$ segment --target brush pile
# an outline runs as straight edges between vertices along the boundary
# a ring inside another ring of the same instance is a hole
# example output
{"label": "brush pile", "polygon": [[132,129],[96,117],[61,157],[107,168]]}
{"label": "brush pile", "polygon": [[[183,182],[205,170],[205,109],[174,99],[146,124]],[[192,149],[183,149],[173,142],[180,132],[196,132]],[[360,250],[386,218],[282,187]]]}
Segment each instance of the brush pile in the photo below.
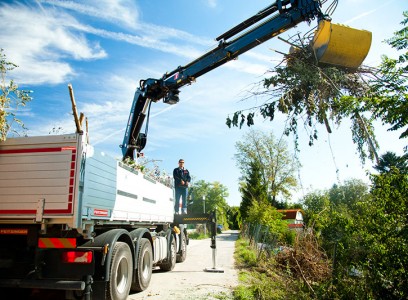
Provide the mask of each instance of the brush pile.
{"label": "brush pile", "polygon": [[315,237],[312,232],[313,231],[307,232],[305,230],[305,233],[297,235],[293,248],[284,248],[284,250],[278,253],[275,258],[278,266],[280,268],[284,271],[289,271],[292,276],[305,282],[311,290],[314,283],[319,283],[327,281],[331,276],[331,264],[325,252],[321,250]]}

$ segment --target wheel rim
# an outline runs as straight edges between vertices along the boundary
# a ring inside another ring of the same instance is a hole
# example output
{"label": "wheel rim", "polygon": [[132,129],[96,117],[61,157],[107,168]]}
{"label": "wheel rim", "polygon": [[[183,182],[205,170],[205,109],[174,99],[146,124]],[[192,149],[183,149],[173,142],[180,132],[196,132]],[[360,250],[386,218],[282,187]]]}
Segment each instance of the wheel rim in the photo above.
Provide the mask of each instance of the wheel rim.
{"label": "wheel rim", "polygon": [[176,258],[176,246],[175,241],[172,245],[171,250],[172,260],[174,260],[175,262]]}
{"label": "wheel rim", "polygon": [[187,247],[185,238],[183,238],[182,249],[183,252],[185,252]]}
{"label": "wheel rim", "polygon": [[143,278],[147,278],[149,277],[150,269],[150,257],[147,252],[145,252],[143,257],[142,264],[142,274]]}
{"label": "wheel rim", "polygon": [[123,293],[126,291],[126,287],[129,279],[128,277],[129,277],[128,263],[126,258],[122,258],[118,266],[117,272],[116,276],[117,290],[119,293]]}

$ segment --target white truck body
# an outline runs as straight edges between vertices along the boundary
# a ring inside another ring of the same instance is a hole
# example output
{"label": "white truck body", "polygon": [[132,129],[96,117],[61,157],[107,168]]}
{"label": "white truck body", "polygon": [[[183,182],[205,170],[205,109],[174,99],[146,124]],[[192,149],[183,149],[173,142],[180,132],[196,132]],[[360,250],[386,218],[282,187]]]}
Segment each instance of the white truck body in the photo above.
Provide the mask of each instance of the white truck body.
{"label": "white truck body", "polygon": [[65,291],[67,299],[108,299],[119,300],[126,299],[130,290],[141,291],[148,287],[153,267],[157,266],[166,271],[171,271],[176,263],[185,261],[188,238],[185,226],[174,222],[174,203],[173,188],[157,181],[94,148],[88,144],[86,135],[78,134],[12,138],[0,143],[0,288],[37,289],[56,289]]}
{"label": "white truck body", "polygon": [[105,222],[173,223],[174,211],[174,200],[172,188],[148,177],[117,160],[95,149],[85,142],[85,136],[74,134],[69,135],[30,137],[9,139],[0,145],[0,222],[15,223],[35,221],[66,225],[81,232],[93,224]]}

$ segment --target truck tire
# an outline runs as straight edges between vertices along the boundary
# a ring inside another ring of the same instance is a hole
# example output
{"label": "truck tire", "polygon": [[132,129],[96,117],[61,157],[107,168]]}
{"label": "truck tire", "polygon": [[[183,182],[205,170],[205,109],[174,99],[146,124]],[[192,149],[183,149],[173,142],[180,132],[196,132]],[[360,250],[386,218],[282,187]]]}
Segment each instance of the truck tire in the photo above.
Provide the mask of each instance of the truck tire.
{"label": "truck tire", "polygon": [[170,258],[167,258],[164,262],[160,264],[160,269],[164,271],[170,271],[174,269],[176,262],[176,242],[174,237],[173,236],[170,246]]}
{"label": "truck tire", "polygon": [[176,257],[176,262],[181,263],[179,262],[184,262],[186,258],[187,254],[187,241],[186,236],[183,230],[182,232],[181,230],[180,235],[180,250]]}
{"label": "truck tire", "polygon": [[132,281],[133,269],[132,256],[131,251],[127,243],[121,242],[116,242],[114,246],[110,268],[110,279],[107,284],[106,295],[106,299],[111,300],[127,300],[131,286]]}
{"label": "truck tire", "polygon": [[132,283],[131,290],[136,292],[140,292],[146,289],[149,285],[151,278],[152,274],[153,256],[152,251],[152,247],[150,241],[146,238],[141,238],[140,242],[137,260],[137,267],[133,282]]}

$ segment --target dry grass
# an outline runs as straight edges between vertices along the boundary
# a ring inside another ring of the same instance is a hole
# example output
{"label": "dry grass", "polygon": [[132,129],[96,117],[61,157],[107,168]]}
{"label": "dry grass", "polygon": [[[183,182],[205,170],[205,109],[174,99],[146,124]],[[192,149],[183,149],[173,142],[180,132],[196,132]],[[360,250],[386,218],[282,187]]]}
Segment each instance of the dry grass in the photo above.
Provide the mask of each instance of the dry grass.
{"label": "dry grass", "polygon": [[312,286],[316,283],[322,283],[328,281],[331,277],[332,270],[330,261],[324,251],[319,246],[316,238],[314,235],[312,230],[311,230],[297,236],[293,248],[286,248],[277,254],[276,258],[277,266],[283,270],[289,271],[292,277],[302,280],[306,283],[309,289],[314,293]]}

